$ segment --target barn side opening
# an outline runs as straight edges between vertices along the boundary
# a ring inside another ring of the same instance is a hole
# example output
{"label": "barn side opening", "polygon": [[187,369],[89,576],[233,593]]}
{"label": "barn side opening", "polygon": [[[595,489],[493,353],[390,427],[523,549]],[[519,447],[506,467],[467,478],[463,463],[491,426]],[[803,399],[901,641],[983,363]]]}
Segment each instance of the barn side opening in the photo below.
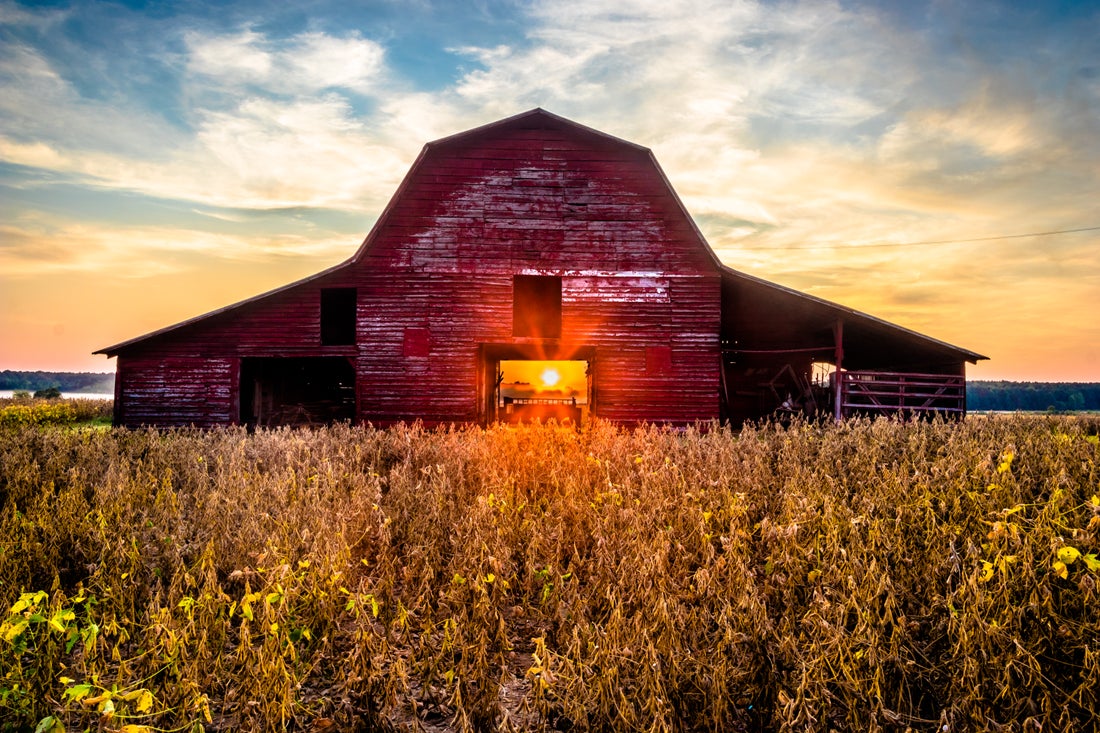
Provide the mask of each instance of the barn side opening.
{"label": "barn side opening", "polygon": [[513,423],[555,420],[581,426],[594,414],[596,390],[595,349],[591,347],[530,345],[526,344],[484,344],[482,348],[482,368],[483,382],[481,418],[484,423],[500,422]]}
{"label": "barn side opening", "polygon": [[587,417],[589,386],[589,366],[587,361],[577,360],[506,360],[498,362],[498,385],[496,399],[497,420],[512,423],[555,420],[581,425]]}
{"label": "barn side opening", "polygon": [[356,407],[355,372],[351,361],[344,357],[250,357],[241,359],[240,392],[240,423],[252,426],[294,426],[321,425],[354,420]]}

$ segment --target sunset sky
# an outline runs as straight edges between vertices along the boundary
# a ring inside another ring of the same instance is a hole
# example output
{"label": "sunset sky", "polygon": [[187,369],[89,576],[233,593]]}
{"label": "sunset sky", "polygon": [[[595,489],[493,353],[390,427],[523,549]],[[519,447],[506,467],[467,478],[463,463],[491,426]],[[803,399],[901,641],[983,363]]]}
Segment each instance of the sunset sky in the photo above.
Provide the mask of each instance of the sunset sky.
{"label": "sunset sky", "polygon": [[115,364],[92,351],[245,298],[326,268],[352,256],[425,142],[537,107],[650,148],[719,257],[732,268],[856,308],[992,358],[968,371],[976,379],[1100,381],[1100,4],[1089,2],[769,2],[646,0],[449,1],[439,0],[22,3],[0,0],[0,369],[111,371]]}

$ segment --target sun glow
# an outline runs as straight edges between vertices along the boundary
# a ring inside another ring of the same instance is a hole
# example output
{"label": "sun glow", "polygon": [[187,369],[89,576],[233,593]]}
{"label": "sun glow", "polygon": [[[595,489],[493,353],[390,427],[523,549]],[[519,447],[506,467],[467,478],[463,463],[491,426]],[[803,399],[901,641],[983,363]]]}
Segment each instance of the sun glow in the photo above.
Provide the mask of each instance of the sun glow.
{"label": "sun glow", "polygon": [[506,397],[523,398],[577,399],[581,403],[586,403],[588,392],[588,363],[582,360],[502,360],[500,364],[501,395]]}
{"label": "sun glow", "polygon": [[547,368],[541,373],[540,378],[544,387],[549,388],[553,388],[559,383],[561,376],[557,370],[552,368]]}

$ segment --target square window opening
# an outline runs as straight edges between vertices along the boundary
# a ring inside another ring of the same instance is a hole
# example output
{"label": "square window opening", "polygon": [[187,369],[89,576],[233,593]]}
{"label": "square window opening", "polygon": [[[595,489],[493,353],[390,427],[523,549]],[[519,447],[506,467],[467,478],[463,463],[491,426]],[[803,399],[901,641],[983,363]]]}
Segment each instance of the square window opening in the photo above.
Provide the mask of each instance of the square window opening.
{"label": "square window opening", "polygon": [[322,345],[354,345],[356,341],[357,297],[355,288],[331,288],[321,290],[320,327]]}
{"label": "square window opening", "polygon": [[560,338],[562,331],[562,285],[561,278],[556,276],[515,275],[513,285],[513,336],[543,338]]}

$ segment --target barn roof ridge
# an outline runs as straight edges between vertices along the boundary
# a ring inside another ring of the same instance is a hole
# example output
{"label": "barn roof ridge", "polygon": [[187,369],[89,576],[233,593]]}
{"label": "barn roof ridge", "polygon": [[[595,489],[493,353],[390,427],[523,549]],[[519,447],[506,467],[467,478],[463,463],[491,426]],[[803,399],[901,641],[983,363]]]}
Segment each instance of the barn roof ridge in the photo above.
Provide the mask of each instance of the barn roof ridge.
{"label": "barn roof ridge", "polygon": [[502,129],[526,119],[543,118],[617,145],[625,146],[648,156],[661,179],[696,232],[716,264],[720,264],[715,254],[697,228],[693,220],[669,182],[650,148],[626,140],[555,114],[540,107],[535,108],[425,143],[393,194],[377,218],[355,253],[349,259],[349,263],[360,260],[369,249],[377,235],[382,229],[405,192],[415,178],[420,167],[431,152],[450,144]]}
{"label": "barn roof ridge", "polygon": [[619,137],[549,111],[541,107],[536,107],[499,120],[493,121],[428,142],[425,147],[438,147],[468,138],[477,136],[510,126],[527,119],[538,118],[546,119],[593,136],[601,138],[609,142],[629,147],[641,152],[651,152],[648,147]]}

